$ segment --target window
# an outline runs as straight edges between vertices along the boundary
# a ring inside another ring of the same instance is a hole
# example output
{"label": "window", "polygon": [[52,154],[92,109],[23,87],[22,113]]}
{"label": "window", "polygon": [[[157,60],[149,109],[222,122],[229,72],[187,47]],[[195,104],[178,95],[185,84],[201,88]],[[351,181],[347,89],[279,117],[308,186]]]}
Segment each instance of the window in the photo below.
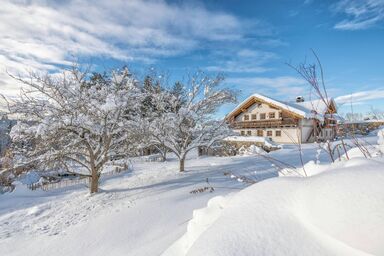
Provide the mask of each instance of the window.
{"label": "window", "polygon": [[249,115],[244,115],[244,119],[245,121],[249,120]]}
{"label": "window", "polygon": [[279,118],[282,118],[282,112],[279,112]]}
{"label": "window", "polygon": [[266,119],[266,114],[265,113],[261,113],[260,116],[261,121],[262,119]]}
{"label": "window", "polygon": [[257,115],[256,114],[252,114],[251,117],[252,120],[256,120],[257,119]]}
{"label": "window", "polygon": [[251,131],[247,131],[247,135],[250,136],[251,135]]}
{"label": "window", "polygon": [[274,117],[275,119],[275,113],[274,112],[270,112],[269,114],[269,118],[273,119]]}
{"label": "window", "polygon": [[245,131],[241,131],[240,133],[243,137],[245,135]]}
{"label": "window", "polygon": [[280,130],[276,130],[275,133],[276,138],[277,137],[281,137],[281,131]]}
{"label": "window", "polygon": [[272,136],[272,131],[267,131],[267,136]]}
{"label": "window", "polygon": [[257,130],[257,136],[262,137],[263,137],[263,130]]}

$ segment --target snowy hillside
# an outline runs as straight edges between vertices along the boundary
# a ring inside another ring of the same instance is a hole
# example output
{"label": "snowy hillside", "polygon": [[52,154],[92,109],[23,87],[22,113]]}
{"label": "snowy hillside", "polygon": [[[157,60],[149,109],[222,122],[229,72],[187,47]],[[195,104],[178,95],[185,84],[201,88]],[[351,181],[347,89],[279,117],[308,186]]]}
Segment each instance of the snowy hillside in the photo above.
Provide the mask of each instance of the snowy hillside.
{"label": "snowy hillside", "polygon": [[305,255],[384,255],[384,249],[384,167],[384,159],[369,160],[360,158],[354,158],[347,162],[330,166],[321,174],[306,178],[298,178],[290,177],[268,180],[252,186],[232,196],[226,197],[215,197],[208,202],[208,207],[194,212],[194,218],[189,223],[187,233],[163,255]]}
{"label": "snowy hillside", "polygon": [[[279,177],[276,168],[268,159],[250,153],[244,156],[226,157],[201,157],[191,154],[186,164],[186,173],[178,173],[178,160],[172,157],[166,162],[134,162],[134,171],[125,173],[118,176],[102,180],[100,193],[90,196],[87,188],[80,186],[60,190],[42,191],[30,191],[21,185],[17,186],[15,192],[2,195],[0,202],[0,255],[82,255],[181,255],[230,255],[285,255],[287,251],[294,255],[328,255],[349,255],[365,255],[359,251],[364,251],[379,255],[383,253],[382,241],[384,228],[382,212],[383,206],[383,158],[378,155],[373,159],[364,159],[356,153],[353,159],[329,165],[329,156],[315,144],[305,144],[303,148],[304,162],[315,161],[305,166],[323,173],[312,177]],[[301,166],[296,145],[285,145],[283,149],[267,154],[297,167]],[[235,177],[245,176],[260,182],[250,186]],[[193,194],[189,192],[210,185],[215,191]],[[372,150],[376,150],[377,136],[367,138]],[[228,171],[233,175],[223,175]]]}

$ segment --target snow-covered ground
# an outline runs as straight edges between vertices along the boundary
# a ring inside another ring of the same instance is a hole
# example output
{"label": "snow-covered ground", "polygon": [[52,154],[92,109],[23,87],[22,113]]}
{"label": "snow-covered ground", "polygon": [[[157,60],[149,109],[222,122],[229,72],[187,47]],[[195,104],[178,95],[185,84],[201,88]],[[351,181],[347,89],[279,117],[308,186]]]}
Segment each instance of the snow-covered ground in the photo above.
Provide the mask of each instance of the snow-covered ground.
{"label": "snow-covered ground", "polygon": [[[332,255],[333,251],[319,242],[331,239],[320,232],[308,234],[308,227],[315,229],[321,213],[331,216],[330,212],[318,211],[323,204],[302,204],[319,198],[325,202],[332,194],[323,193],[321,189],[323,185],[337,188],[337,180],[347,184],[350,177],[344,171],[340,174],[318,175],[307,179],[293,178],[277,178],[262,182],[243,190],[245,184],[224,175],[224,172],[230,172],[236,176],[245,176],[259,180],[279,176],[276,170],[266,158],[253,155],[230,157],[201,157],[191,154],[186,162],[186,173],[178,173],[178,163],[174,157],[165,163],[151,162],[134,162],[134,172],[103,180],[101,193],[90,196],[87,189],[81,186],[47,192],[39,191],[30,191],[18,185],[15,192],[0,196],[0,255],[116,255],[160,255],[169,248],[168,252],[175,248],[186,232],[188,223],[196,221],[193,210],[205,207],[211,198],[221,196],[209,202],[211,207],[225,208],[223,212],[212,211],[213,217],[205,220],[217,233],[215,239],[226,238],[225,227],[220,227],[220,220],[227,224],[226,215],[233,223],[227,227],[240,232],[242,227],[237,226],[233,216],[240,217],[236,214],[237,204],[245,207],[241,218],[247,221],[254,231],[252,240],[243,240],[245,244],[238,244],[244,251],[239,250],[240,254],[233,254],[228,246],[228,253],[219,255],[273,255],[267,249],[275,248],[274,255],[286,255],[280,254],[289,242],[303,243],[308,242],[307,250],[312,249]],[[197,244],[190,244],[191,240],[183,241],[191,250],[191,255],[214,255],[215,246],[210,247],[204,242],[205,236],[216,246],[213,236],[200,230],[203,236],[192,235]],[[297,148],[293,145],[285,145],[283,149],[267,154],[295,166],[301,166]],[[318,152],[318,144],[305,144],[303,148],[303,162],[318,161],[322,164],[329,163],[329,158],[324,151]],[[352,176],[363,182],[365,187],[376,182],[382,182],[382,177],[374,171],[371,179],[363,180],[362,170],[357,170]],[[267,243],[263,254],[247,253],[257,238]],[[280,228],[281,233],[269,233],[268,225],[261,225],[260,221],[267,222],[278,217],[272,225]],[[191,194],[192,190],[207,186],[206,178],[215,190],[211,193],[207,192]],[[336,239],[345,232],[346,222],[333,229],[332,237]],[[328,223],[331,228],[336,223],[344,212],[335,212],[336,216]],[[344,163],[343,168],[353,165],[363,169],[364,162],[356,166],[352,160]],[[297,236],[291,233],[284,233],[288,227],[299,230]],[[335,204],[344,200],[347,196],[334,198],[329,204]],[[356,238],[351,235],[346,237],[346,244],[354,242]],[[264,202],[270,197],[280,198],[274,203]],[[373,136],[367,139],[372,145],[377,141],[377,137]],[[364,192],[362,187],[351,196],[359,198],[359,192]],[[224,205],[233,200],[231,204],[234,214]],[[377,210],[384,210],[381,204],[371,205]],[[371,225],[381,214],[366,221]],[[357,216],[356,221],[360,221],[358,213],[350,216]],[[367,231],[375,229],[371,226],[367,226]],[[360,197],[371,196],[369,192]],[[235,199],[244,197],[244,201]],[[205,251],[212,254],[200,254]],[[311,179],[314,186],[309,186]],[[287,210],[291,215],[285,216]]]}
{"label": "snow-covered ground", "polygon": [[284,177],[276,179],[271,179],[243,190],[237,194],[225,197],[216,197],[210,200],[207,207],[194,212],[194,217],[189,223],[187,233],[164,253],[164,256],[201,255],[213,256],[230,255],[282,255],[286,256],[305,255],[321,256],[326,255],[384,255],[384,158],[381,157],[375,160],[358,157],[345,162],[335,164],[330,166],[321,174],[306,178],[292,177]]}

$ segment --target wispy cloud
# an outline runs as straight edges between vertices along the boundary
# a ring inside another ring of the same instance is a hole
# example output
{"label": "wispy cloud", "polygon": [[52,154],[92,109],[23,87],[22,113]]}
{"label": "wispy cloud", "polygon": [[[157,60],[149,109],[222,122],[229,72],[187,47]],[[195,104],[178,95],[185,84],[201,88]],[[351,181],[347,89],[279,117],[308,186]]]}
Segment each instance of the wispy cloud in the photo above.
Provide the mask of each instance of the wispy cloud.
{"label": "wispy cloud", "polygon": [[359,104],[366,101],[380,99],[384,99],[384,88],[382,89],[369,90],[358,92],[356,92],[351,94],[340,96],[335,98],[335,101],[339,104],[351,103],[355,104]]}
{"label": "wispy cloud", "polygon": [[348,17],[341,21],[334,26],[335,29],[346,30],[359,30],[366,29],[370,28],[379,23],[384,21],[384,0],[364,0],[366,1],[358,0],[342,0],[331,6],[332,10],[338,13],[343,13]]}
{"label": "wispy cloud", "polygon": [[306,5],[312,4],[314,0],[305,0],[304,3]]}
{"label": "wispy cloud", "polygon": [[304,95],[308,88],[305,80],[296,77],[288,76],[279,76],[277,77],[249,77],[231,78],[227,79],[227,83],[235,85],[243,89],[246,93],[250,93],[255,92],[264,93],[273,96],[277,96],[287,100],[293,99],[299,95]]}
{"label": "wispy cloud", "polygon": [[[0,15],[0,83],[4,85],[0,90],[8,94],[14,87],[14,82],[4,73],[6,69],[11,72],[22,72],[26,69],[54,71],[58,65],[68,65],[72,55],[79,57],[104,57],[127,61],[131,60],[142,61],[149,61],[158,58],[186,53],[202,46],[206,42],[231,42],[241,40],[248,31],[258,25],[249,21],[244,21],[227,13],[209,10],[202,5],[182,4],[171,4],[163,0],[134,0],[126,1],[122,0],[108,1],[99,0],[91,1],[76,0],[66,1],[47,1],[41,0],[19,1],[5,0],[1,2]],[[269,33],[265,29],[259,33]]]}
{"label": "wispy cloud", "polygon": [[207,70],[212,71],[222,72],[229,73],[261,73],[272,70],[264,65],[270,61],[278,58],[276,54],[272,52],[260,50],[256,50],[245,48],[243,49],[226,51],[220,52],[215,54],[215,65],[205,67]]}

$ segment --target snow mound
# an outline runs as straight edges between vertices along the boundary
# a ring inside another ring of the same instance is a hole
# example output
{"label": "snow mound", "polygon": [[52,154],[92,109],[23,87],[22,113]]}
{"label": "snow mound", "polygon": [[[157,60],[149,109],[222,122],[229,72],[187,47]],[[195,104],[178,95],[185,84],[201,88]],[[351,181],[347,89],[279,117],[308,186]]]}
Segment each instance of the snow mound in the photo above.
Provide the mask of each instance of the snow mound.
{"label": "snow mound", "polygon": [[378,145],[380,152],[384,154],[384,128],[378,131]]}
{"label": "snow mound", "polygon": [[283,177],[288,176],[299,176],[303,177],[316,175],[325,171],[329,169],[329,165],[323,165],[319,164],[312,160],[307,163],[302,167],[293,169],[294,168],[287,168],[283,169],[279,172],[279,176]]}
{"label": "snow mound", "polygon": [[380,158],[373,159],[356,158],[343,162],[332,165],[323,173],[306,178],[294,177],[283,177],[266,180],[250,187],[228,198],[213,199],[205,210],[198,210],[189,224],[187,233],[167,250],[163,255],[169,256],[194,255],[218,256],[223,255],[330,255],[384,255],[384,160]]}
{"label": "snow mound", "polygon": [[180,240],[168,249],[164,255],[179,255],[180,251],[186,252],[190,247],[198,238],[204,231],[208,229],[212,222],[219,218],[221,211],[226,205],[229,195],[225,198],[221,196],[217,196],[208,201],[208,207],[196,210],[193,213],[193,219],[188,223],[187,232]]}

